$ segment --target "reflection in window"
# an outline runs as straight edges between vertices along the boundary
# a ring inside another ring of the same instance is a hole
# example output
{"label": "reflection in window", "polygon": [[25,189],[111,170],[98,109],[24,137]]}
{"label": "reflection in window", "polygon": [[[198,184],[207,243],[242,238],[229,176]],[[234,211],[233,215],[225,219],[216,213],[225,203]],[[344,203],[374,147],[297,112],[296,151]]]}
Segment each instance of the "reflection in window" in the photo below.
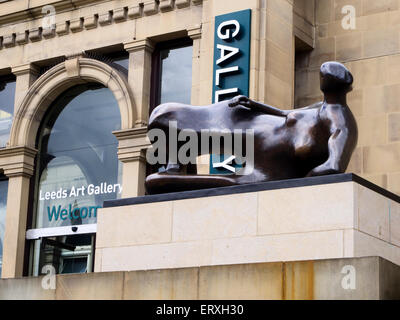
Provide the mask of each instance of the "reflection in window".
{"label": "reflection in window", "polygon": [[[61,227],[97,223],[97,209],[102,207],[104,201],[119,198],[122,192],[121,175],[121,167],[117,154],[118,141],[112,132],[120,129],[121,119],[117,101],[109,89],[97,84],[87,84],[74,87],[63,94],[53,103],[42,124],[38,141],[39,156],[36,177],[35,225],[35,229]],[[91,258],[93,254],[93,236],[88,233],[78,235],[60,235],[35,241],[33,274],[40,274],[43,266],[47,264],[53,265],[58,273],[84,272],[91,269]]]}
{"label": "reflection in window", "polygon": [[[87,190],[89,184],[82,170],[72,157],[63,156],[55,158],[49,162],[47,166],[43,171],[40,179],[40,183],[37,226],[38,228],[49,227],[54,227],[70,225],[78,225],[84,223],[96,223],[95,208],[96,199],[94,195],[88,195],[88,192],[79,192],[79,196],[71,196],[74,187],[75,189],[83,187]],[[75,212],[76,219],[70,219],[71,217],[67,215],[61,216],[61,211],[66,209],[68,213],[79,208],[81,210]],[[88,209],[82,208],[92,208],[90,215]],[[55,193],[52,200],[51,192]]]}
{"label": "reflection in window", "polygon": [[128,74],[129,66],[129,56],[127,55],[123,55],[121,54],[112,59],[114,63],[123,68],[122,70],[123,70],[126,75]]}
{"label": "reflection in window", "polygon": [[3,244],[5,229],[5,228],[6,206],[7,202],[8,180],[0,180],[0,278],[1,276],[2,266],[3,248]]}
{"label": "reflection in window", "polygon": [[129,53],[125,51],[116,51],[118,52],[114,52],[106,54],[105,53],[105,57],[108,61],[109,59],[112,63],[112,67],[118,70],[127,76],[128,75],[129,65]]}
{"label": "reflection in window", "polygon": [[15,79],[11,77],[6,78],[0,78],[0,147],[5,147],[8,141],[11,128],[14,110],[14,104],[16,84]]}
{"label": "reflection in window", "polygon": [[118,142],[112,132],[119,129],[121,121],[117,102],[109,89],[94,84],[75,87],[64,94],[54,103],[42,126],[39,144],[40,151],[38,176],[36,228],[53,227],[90,223],[96,223],[96,208],[101,206],[105,200],[118,198],[122,190],[119,178],[120,167],[117,155]]}
{"label": "reflection in window", "polygon": [[186,104],[190,104],[192,79],[192,46],[174,49],[165,49],[161,51],[161,78],[160,103],[173,102],[177,102]]}
{"label": "reflection in window", "polygon": [[151,106],[153,108],[162,103],[171,102],[176,102],[186,104],[190,104],[191,100],[192,76],[192,58],[193,52],[192,41],[190,40],[186,40],[163,43],[157,46],[153,58],[153,70],[152,81],[153,85],[152,90],[152,99]]}

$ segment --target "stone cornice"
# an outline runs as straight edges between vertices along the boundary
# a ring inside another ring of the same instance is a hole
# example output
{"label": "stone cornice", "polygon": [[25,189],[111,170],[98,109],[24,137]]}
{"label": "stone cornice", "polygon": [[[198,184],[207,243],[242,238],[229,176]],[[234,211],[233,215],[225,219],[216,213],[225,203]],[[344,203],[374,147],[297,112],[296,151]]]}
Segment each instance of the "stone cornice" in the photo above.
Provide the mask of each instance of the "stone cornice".
{"label": "stone cornice", "polygon": [[122,130],[112,132],[117,138],[119,142],[118,151],[118,156],[119,160],[123,162],[140,161],[146,161],[146,149],[151,146],[150,142],[147,136],[147,127],[143,126],[144,127]]}
{"label": "stone cornice", "polygon": [[201,26],[196,26],[187,29],[188,35],[191,39],[195,40],[196,39],[200,39],[202,34],[202,30]]}
{"label": "stone cornice", "polygon": [[33,175],[34,169],[34,162],[37,150],[29,147],[23,146],[19,146],[15,147],[11,147],[0,149],[0,168],[3,169],[5,175],[9,177],[18,176],[25,176],[29,177]]}
{"label": "stone cornice", "polygon": [[11,72],[16,76],[30,73],[33,74],[38,75],[39,73],[39,68],[35,66],[35,65],[31,63],[28,63],[26,64],[15,66],[12,67]]}
{"label": "stone cornice", "polygon": [[67,10],[71,9],[75,9],[86,5],[100,2],[97,0],[48,0],[46,4],[41,1],[31,1],[25,0],[20,2],[18,5],[13,1],[2,3],[0,3],[0,10],[4,13],[0,15],[0,25],[18,22],[23,20],[42,17],[42,9],[44,5],[52,5],[58,12]]}
{"label": "stone cornice", "polygon": [[[188,7],[201,5],[203,0],[145,0],[139,4],[117,8],[109,8],[114,2],[110,2],[110,6],[105,5],[91,11],[90,15],[80,14],[77,10],[77,15],[67,20],[57,20],[57,22],[53,27],[45,29],[40,25],[40,21],[36,21],[36,28],[33,23],[28,30],[25,23],[18,31],[18,24],[13,31],[8,34],[0,34],[0,50],[18,46],[22,46],[29,43],[44,41],[49,38],[60,37],[73,33],[83,32],[87,30],[104,27],[116,23],[122,23],[129,20],[138,19],[175,10],[181,10]],[[41,11],[43,4],[33,7],[29,7],[30,2],[26,0],[26,7],[21,7],[20,11],[0,16],[0,26],[9,23],[21,22],[27,19],[39,19],[44,16]],[[59,12],[76,9],[81,6],[93,3],[94,4],[100,2],[95,0],[70,0],[54,1],[48,0],[48,4],[53,5],[58,13]],[[199,26],[188,28],[189,36],[193,37],[197,37],[201,35],[201,30]],[[0,11],[7,4],[0,4]]]}
{"label": "stone cornice", "polygon": [[116,137],[119,141],[122,140],[130,139],[132,138],[143,137],[147,136],[147,128],[146,126],[142,126],[144,127],[128,129],[115,131],[112,132]]}
{"label": "stone cornice", "polygon": [[144,40],[135,40],[131,42],[127,43],[124,43],[124,49],[129,52],[133,52],[142,50],[146,50],[150,52],[152,52],[154,49],[154,45],[151,40],[147,39],[142,39]]}

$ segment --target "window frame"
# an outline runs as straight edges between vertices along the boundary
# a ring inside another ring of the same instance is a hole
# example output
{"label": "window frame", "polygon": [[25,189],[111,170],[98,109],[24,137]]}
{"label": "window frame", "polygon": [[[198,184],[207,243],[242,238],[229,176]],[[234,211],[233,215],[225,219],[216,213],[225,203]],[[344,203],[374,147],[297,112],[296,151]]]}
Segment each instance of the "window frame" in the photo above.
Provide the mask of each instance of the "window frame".
{"label": "window frame", "polygon": [[161,61],[161,51],[167,49],[177,49],[185,47],[193,46],[193,40],[189,36],[184,38],[176,39],[158,43],[156,45],[152,55],[151,81],[150,100],[149,116],[154,109],[154,108],[160,104],[161,99],[161,82],[162,78]]}
{"label": "window frame", "polygon": [[[91,252],[87,256],[87,273],[94,272],[96,235],[97,229],[97,222],[88,224],[75,225],[51,227],[38,227],[37,214],[39,181],[41,174],[38,170],[43,170],[46,166],[40,163],[42,155],[43,142],[43,131],[50,122],[52,127],[61,114],[73,99],[92,88],[97,89],[109,88],[97,82],[91,82],[84,84],[80,84],[65,90],[52,101],[52,105],[56,105],[63,101],[62,105],[56,117],[52,119],[53,113],[55,112],[54,108],[49,108],[46,112],[39,127],[35,142],[35,146],[39,151],[36,157],[34,166],[35,172],[30,179],[30,184],[27,221],[25,237],[25,250],[23,276],[39,276],[42,271],[38,269],[40,265],[40,258],[36,261],[37,257],[41,255],[40,248],[43,239],[50,239],[56,237],[88,235],[92,236]],[[68,99],[64,96],[67,91],[75,92]],[[76,252],[77,257],[83,257],[87,253],[83,252]],[[73,254],[68,258],[73,258]],[[37,266],[34,262],[38,262]]]}
{"label": "window frame", "polygon": [[[15,100],[17,88],[16,86],[17,84],[17,80],[15,75],[11,73],[3,75],[0,76],[0,85],[2,82],[7,83],[15,82],[15,86],[14,97],[12,106],[10,106],[12,111],[12,121],[14,120],[15,114]],[[0,143],[0,149],[2,149],[6,148],[6,145],[1,145]],[[9,133],[10,135],[11,131],[11,129]]]}

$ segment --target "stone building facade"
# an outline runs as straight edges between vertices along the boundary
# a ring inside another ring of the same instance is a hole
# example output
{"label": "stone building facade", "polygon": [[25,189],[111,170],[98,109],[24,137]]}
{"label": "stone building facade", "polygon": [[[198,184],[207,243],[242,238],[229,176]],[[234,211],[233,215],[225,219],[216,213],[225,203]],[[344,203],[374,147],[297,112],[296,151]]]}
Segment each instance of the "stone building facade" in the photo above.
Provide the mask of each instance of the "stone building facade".
{"label": "stone building facade", "polygon": [[[78,86],[95,83],[111,91],[119,111],[120,126],[112,132],[118,143],[117,154],[121,169],[119,175],[122,191],[120,197],[133,197],[145,194],[144,183],[146,172],[145,150],[148,145],[146,136],[149,113],[157,100],[156,87],[161,80],[155,75],[156,63],[155,53],[161,53],[165,45],[177,42],[188,43],[191,48],[190,103],[194,105],[206,105],[212,103],[215,16],[251,8],[251,36],[250,45],[249,96],[255,100],[285,109],[300,107],[322,100],[319,88],[319,66],[326,61],[334,60],[344,63],[355,76],[354,89],[349,96],[348,104],[356,117],[359,130],[358,145],[347,171],[353,172],[396,194],[400,192],[400,0],[375,1],[369,0],[156,0],[0,0],[0,83],[14,83],[14,102],[5,117],[12,123],[0,155],[0,168],[8,191],[4,208],[4,230],[0,229],[2,239],[2,278],[12,278],[35,274],[32,264],[41,244],[31,244],[38,238],[27,239],[27,230],[36,229],[34,212],[38,206],[38,173],[41,163],[38,159],[44,122],[61,95]],[[123,57],[126,73],[116,67],[119,57]],[[351,25],[354,12],[355,26]]]}

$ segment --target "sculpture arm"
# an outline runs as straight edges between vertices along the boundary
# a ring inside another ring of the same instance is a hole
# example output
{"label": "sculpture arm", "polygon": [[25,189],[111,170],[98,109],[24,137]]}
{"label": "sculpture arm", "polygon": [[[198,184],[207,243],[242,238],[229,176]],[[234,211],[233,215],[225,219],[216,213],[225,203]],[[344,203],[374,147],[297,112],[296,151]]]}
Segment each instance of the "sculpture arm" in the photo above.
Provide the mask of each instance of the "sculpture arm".
{"label": "sculpture arm", "polygon": [[[332,112],[328,111],[327,114],[322,121],[328,121],[329,123],[330,137],[328,141],[328,145],[329,157],[324,163],[311,170],[307,176],[315,176],[339,173],[344,173],[350,160],[351,155],[355,147],[357,139],[357,130],[355,122],[343,113],[339,111]],[[338,106],[333,108],[339,108]]]}
{"label": "sculpture arm", "polygon": [[282,117],[286,117],[289,113],[289,111],[283,110],[264,104],[254,101],[245,96],[237,96],[235,97],[229,101],[229,107],[235,107],[239,105],[246,107],[254,111],[257,111],[266,114],[278,116]]}

